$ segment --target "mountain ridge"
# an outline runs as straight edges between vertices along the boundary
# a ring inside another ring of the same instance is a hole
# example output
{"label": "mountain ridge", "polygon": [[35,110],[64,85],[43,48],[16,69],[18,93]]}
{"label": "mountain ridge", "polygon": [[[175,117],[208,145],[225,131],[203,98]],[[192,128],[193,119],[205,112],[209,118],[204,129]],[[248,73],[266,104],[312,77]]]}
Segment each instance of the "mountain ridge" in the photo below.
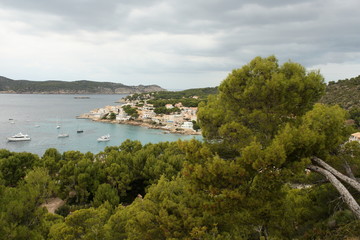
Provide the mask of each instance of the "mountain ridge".
{"label": "mountain ridge", "polygon": [[157,85],[148,85],[128,86],[121,83],[105,82],[101,82],[86,80],[67,81],[57,80],[38,81],[24,80],[14,80],[6,77],[0,76],[0,93],[34,94],[124,94],[141,93],[162,91],[166,91],[166,90]]}

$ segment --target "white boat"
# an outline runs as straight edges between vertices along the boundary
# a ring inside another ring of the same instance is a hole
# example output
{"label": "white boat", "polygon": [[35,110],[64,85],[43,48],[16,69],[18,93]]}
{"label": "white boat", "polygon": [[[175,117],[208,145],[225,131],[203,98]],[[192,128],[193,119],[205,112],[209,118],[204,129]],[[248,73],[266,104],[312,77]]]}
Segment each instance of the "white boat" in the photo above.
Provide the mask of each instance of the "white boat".
{"label": "white boat", "polygon": [[21,132],[11,137],[9,137],[6,139],[10,142],[26,141],[30,141],[32,139],[28,136],[30,135],[24,134],[22,134]]}
{"label": "white boat", "polygon": [[69,137],[69,134],[65,133],[60,133],[62,134],[58,134],[58,138],[64,138]]}
{"label": "white boat", "polygon": [[59,125],[57,125],[56,128],[58,129],[62,126]]}
{"label": "white boat", "polygon": [[102,136],[97,139],[98,142],[103,142],[111,140],[110,139],[110,135],[108,134],[103,136]]}

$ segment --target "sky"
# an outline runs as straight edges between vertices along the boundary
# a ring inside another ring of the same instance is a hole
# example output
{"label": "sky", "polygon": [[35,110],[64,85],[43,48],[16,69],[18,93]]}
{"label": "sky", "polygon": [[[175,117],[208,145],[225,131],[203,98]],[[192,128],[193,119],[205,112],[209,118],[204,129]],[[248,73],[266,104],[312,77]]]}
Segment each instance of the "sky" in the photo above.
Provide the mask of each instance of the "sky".
{"label": "sky", "polygon": [[274,54],[281,64],[287,61],[298,62],[310,70],[319,69],[326,82],[360,76],[360,0],[255,0],[138,0],[0,0],[0,75],[13,79],[23,79],[40,81],[49,80],[60,80],[71,81],[78,80],[107,81],[121,83],[128,85],[147,85],[156,84],[166,89],[183,89],[218,86],[233,69],[240,68],[257,56],[266,57]]}

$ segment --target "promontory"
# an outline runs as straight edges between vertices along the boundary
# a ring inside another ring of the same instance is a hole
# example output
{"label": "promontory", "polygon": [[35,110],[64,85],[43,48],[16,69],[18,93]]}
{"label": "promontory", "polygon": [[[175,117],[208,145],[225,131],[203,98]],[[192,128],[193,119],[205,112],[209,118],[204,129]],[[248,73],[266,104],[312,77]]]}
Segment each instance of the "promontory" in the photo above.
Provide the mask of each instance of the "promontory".
{"label": "promontory", "polygon": [[72,82],[55,80],[43,81],[15,80],[0,76],[0,93],[7,93],[30,94],[125,94],[140,93],[151,92],[164,91],[166,90],[157,85],[148,85],[128,86],[120,83],[106,82],[98,82],[85,80],[71,81]]}

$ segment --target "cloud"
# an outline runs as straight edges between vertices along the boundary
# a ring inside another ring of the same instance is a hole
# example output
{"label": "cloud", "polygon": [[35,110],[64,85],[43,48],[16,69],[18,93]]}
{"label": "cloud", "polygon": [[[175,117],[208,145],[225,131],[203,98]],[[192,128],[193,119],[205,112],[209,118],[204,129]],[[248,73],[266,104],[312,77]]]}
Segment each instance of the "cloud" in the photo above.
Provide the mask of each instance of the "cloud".
{"label": "cloud", "polygon": [[[130,2],[109,0],[100,1],[90,0],[55,0],[51,1],[39,0],[0,0],[0,34],[0,74],[13,78],[41,80],[52,79],[62,79],[67,80],[84,79],[121,82],[125,84],[158,84],[167,88],[179,88],[202,87],[219,84],[232,69],[240,67],[248,62],[256,56],[276,55],[281,62],[289,60],[300,63],[309,68],[319,67],[327,79],[344,76],[348,77],[349,72],[358,75],[356,68],[360,62],[360,50],[358,46],[360,39],[360,33],[357,29],[360,23],[358,15],[354,9],[360,8],[360,2],[353,0],[340,1],[334,0],[291,1],[207,0],[194,0],[188,3],[178,0],[167,1],[159,0],[135,0]],[[335,64],[340,71],[336,73],[331,71],[331,64]]]}

